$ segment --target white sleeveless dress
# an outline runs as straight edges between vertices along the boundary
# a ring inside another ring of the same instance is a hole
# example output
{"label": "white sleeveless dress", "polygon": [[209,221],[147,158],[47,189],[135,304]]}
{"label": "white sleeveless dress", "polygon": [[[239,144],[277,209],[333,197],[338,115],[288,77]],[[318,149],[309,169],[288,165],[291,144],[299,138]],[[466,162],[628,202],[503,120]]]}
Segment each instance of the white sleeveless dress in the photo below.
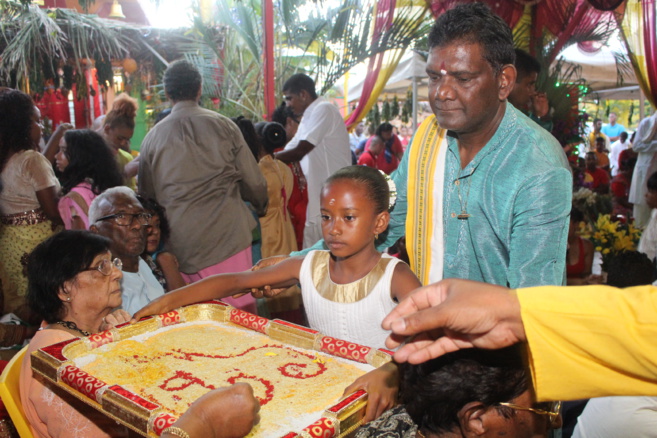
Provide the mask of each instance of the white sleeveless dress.
{"label": "white sleeveless dress", "polygon": [[303,301],[310,327],[326,335],[375,348],[385,348],[385,340],[389,333],[381,328],[382,319],[398,304],[391,298],[391,282],[395,267],[400,260],[385,254],[368,274],[359,280],[348,284],[336,284],[330,279],[329,266],[330,253],[326,251],[311,251],[306,256],[300,269],[300,281]]}

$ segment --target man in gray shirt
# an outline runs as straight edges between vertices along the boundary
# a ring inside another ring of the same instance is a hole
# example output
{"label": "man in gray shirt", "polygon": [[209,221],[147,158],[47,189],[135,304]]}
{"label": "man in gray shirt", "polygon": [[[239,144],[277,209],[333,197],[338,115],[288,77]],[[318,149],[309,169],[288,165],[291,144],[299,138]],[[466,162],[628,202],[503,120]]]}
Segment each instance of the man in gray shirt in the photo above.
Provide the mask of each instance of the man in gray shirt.
{"label": "man in gray shirt", "polygon": [[[268,199],[266,182],[238,128],[231,120],[217,113],[200,107],[197,103],[201,94],[201,75],[193,65],[186,61],[177,61],[169,66],[164,75],[165,92],[173,105],[171,114],[155,126],[147,135],[141,147],[139,175],[139,190],[144,195],[156,199],[165,209],[171,228],[168,249],[178,257],[183,278],[190,283],[217,273],[243,271],[252,266],[251,250],[252,232],[256,222],[244,201],[249,201],[259,216],[265,213]],[[249,295],[236,299],[226,299],[230,304],[255,313],[255,300]]]}

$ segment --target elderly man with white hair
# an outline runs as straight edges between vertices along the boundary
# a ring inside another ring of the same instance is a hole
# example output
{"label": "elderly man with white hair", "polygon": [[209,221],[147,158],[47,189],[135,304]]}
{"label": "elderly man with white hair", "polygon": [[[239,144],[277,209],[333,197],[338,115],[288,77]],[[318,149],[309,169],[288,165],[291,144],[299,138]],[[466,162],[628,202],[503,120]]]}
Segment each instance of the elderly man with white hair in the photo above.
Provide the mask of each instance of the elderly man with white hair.
{"label": "elderly man with white hair", "polygon": [[108,189],[93,200],[89,210],[89,217],[90,231],[111,239],[110,249],[114,257],[118,257],[123,263],[123,277],[121,281],[123,302],[122,306],[128,313],[133,314],[154,299],[164,294],[164,290],[153,274],[146,262],[140,256],[145,249],[147,229],[149,222],[150,214],[145,212],[134,192],[128,187],[121,186]]}

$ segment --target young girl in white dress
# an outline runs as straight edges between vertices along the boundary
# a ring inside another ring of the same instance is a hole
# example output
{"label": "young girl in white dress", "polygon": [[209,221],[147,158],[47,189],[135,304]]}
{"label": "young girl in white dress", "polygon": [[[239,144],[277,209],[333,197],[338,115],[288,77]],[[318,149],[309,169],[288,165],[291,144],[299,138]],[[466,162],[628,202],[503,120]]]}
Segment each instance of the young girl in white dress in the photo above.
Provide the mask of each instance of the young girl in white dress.
{"label": "young girl in white dress", "polygon": [[377,170],[362,166],[349,166],[338,171],[325,182],[320,199],[323,237],[330,251],[312,251],[304,256],[290,257],[275,265],[253,271],[216,275],[158,298],[134,315],[134,319],[153,314],[160,314],[181,306],[210,299],[226,297],[256,288],[260,289],[271,286],[272,291],[300,283],[310,327],[326,335],[377,348],[385,348],[384,342],[388,333],[381,328],[381,321],[402,299],[421,284],[408,265],[376,250],[375,240],[387,227],[389,220],[389,188],[384,176]]}

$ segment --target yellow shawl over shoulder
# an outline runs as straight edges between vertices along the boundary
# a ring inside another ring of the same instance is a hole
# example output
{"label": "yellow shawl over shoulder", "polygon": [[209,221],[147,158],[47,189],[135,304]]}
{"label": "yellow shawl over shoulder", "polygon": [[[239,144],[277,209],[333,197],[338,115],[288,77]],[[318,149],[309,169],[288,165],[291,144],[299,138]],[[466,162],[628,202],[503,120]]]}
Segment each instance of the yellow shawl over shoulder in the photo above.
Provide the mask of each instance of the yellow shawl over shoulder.
{"label": "yellow shawl over shoulder", "polygon": [[442,230],[442,217],[434,218],[434,202],[438,201],[442,204],[442,199],[434,199],[434,183],[442,185],[442,181],[438,182],[433,179],[437,164],[444,168],[444,161],[439,163],[438,158],[441,147],[447,147],[445,139],[446,130],[440,128],[436,121],[435,116],[431,115],[421,124],[416,133],[409,149],[407,190],[408,208],[406,223],[406,238],[411,267],[423,284],[429,284],[429,273],[432,265],[431,244],[434,231],[439,224],[438,230]]}

